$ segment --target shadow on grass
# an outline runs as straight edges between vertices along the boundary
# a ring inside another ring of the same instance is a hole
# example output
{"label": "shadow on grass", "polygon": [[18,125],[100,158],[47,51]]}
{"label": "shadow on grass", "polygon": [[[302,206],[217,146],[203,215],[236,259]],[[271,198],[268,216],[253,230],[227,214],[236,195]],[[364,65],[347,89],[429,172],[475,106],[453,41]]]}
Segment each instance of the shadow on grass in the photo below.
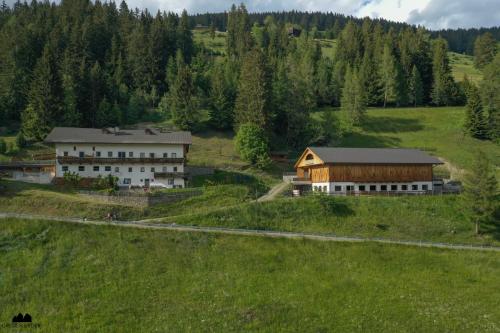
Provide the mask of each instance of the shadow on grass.
{"label": "shadow on grass", "polygon": [[356,132],[352,132],[345,135],[342,139],[339,146],[349,147],[370,148],[397,147],[399,147],[401,141],[398,137],[380,136],[369,135],[365,134]]}
{"label": "shadow on grass", "polygon": [[362,127],[364,131],[377,133],[386,132],[390,133],[411,132],[422,130],[424,127],[419,119],[413,119],[381,116],[383,117],[376,117],[367,115],[365,120],[363,122]]}
{"label": "shadow on grass", "polygon": [[318,195],[315,199],[320,205],[322,208],[324,213],[329,215],[333,215],[337,216],[342,217],[350,216],[354,214],[354,210],[351,209],[346,202],[344,202],[341,198],[337,198],[325,195]]}
{"label": "shadow on grass", "polygon": [[246,186],[249,190],[249,193],[253,196],[257,197],[266,193],[269,189],[269,187],[256,177],[252,175],[237,172],[220,170],[215,170],[213,175],[194,176],[191,181],[191,186],[194,187],[206,186],[225,185],[231,184],[242,185]]}

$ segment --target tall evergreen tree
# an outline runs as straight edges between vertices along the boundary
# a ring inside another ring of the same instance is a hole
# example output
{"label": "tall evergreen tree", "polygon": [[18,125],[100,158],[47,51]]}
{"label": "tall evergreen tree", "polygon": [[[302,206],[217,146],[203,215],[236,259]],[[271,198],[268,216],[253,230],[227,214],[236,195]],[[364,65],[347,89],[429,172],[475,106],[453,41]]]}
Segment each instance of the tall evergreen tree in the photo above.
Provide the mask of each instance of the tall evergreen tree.
{"label": "tall evergreen tree", "polygon": [[22,117],[22,132],[29,140],[41,140],[50,131],[61,114],[62,107],[61,94],[61,84],[57,72],[57,68],[56,59],[48,43],[44,49],[43,53],[34,70],[34,77],[28,95],[28,105],[24,111]]}
{"label": "tall evergreen tree", "polygon": [[241,72],[238,85],[238,90],[235,108],[235,121],[237,126],[248,123],[254,124],[258,126],[267,128],[269,126],[270,102],[270,77],[267,66],[265,57],[260,50],[254,49],[245,56],[241,69]]}
{"label": "tall evergreen tree", "polygon": [[470,220],[475,226],[475,233],[480,234],[480,224],[492,221],[495,210],[498,206],[497,193],[498,195],[498,184],[494,172],[491,168],[491,164],[486,156],[483,152],[479,151],[474,161],[474,164],[471,172],[466,175],[464,185],[464,193],[463,197],[464,201],[464,206],[467,210],[467,214]]}
{"label": "tall evergreen tree", "polygon": [[199,114],[195,87],[193,83],[192,73],[189,65],[185,64],[179,66],[175,81],[169,93],[171,111],[174,124],[183,130],[195,130],[199,122]]}
{"label": "tall evergreen tree", "polygon": [[432,100],[435,105],[450,105],[453,101],[453,97],[454,83],[447,53],[448,49],[446,41],[441,38],[434,41],[433,52],[433,79]]}
{"label": "tall evergreen tree", "polygon": [[480,85],[481,93],[484,107],[488,114],[488,123],[489,137],[494,140],[500,140],[500,62],[500,53],[498,53],[490,64],[483,69],[484,77]]}
{"label": "tall evergreen tree", "polygon": [[213,127],[220,129],[229,129],[233,127],[234,110],[234,106],[231,100],[230,92],[230,88],[228,88],[228,84],[225,73],[225,68],[224,64],[215,64],[212,70],[210,94],[210,121]]}
{"label": "tall evergreen tree", "polygon": [[422,105],[424,98],[424,92],[422,78],[418,69],[416,66],[413,66],[409,87],[410,95],[410,101],[415,107],[421,105]]}
{"label": "tall evergreen tree", "polygon": [[498,44],[497,40],[493,36],[490,32],[487,32],[477,37],[474,44],[474,63],[476,67],[481,69],[488,64],[493,61],[497,52]]}
{"label": "tall evergreen tree", "polygon": [[396,61],[389,46],[390,45],[385,45],[382,58],[381,67],[380,66],[382,84],[383,98],[383,104],[384,108],[389,103],[397,102],[396,101],[398,94],[398,71],[396,65]]}
{"label": "tall evergreen tree", "polygon": [[342,93],[341,108],[346,112],[350,125],[358,125],[361,123],[366,110],[366,100],[364,88],[362,83],[359,79],[357,70],[349,67],[346,72],[344,88],[343,87]]}
{"label": "tall evergreen tree", "polygon": [[487,125],[482,106],[479,91],[475,85],[471,85],[467,93],[466,117],[465,121],[464,128],[467,134],[471,136],[476,138],[483,139],[487,137]]}

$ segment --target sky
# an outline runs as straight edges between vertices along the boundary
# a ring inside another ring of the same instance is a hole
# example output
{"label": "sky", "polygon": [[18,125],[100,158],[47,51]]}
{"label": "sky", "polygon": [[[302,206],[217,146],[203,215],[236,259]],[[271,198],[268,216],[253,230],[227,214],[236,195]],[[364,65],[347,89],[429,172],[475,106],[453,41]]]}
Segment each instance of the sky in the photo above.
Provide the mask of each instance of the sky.
{"label": "sky", "polygon": [[[242,0],[126,0],[130,8],[146,8],[154,14],[158,9],[180,13],[185,8],[189,13],[220,12],[229,9],[232,4],[244,2],[250,12],[293,10],[312,11],[328,11],[360,17],[368,16],[374,18],[379,17],[395,21],[406,22],[411,24],[422,25],[430,29],[463,28],[500,26],[500,0]],[[7,0],[12,3],[16,0]],[[122,0],[114,0],[118,3]]]}

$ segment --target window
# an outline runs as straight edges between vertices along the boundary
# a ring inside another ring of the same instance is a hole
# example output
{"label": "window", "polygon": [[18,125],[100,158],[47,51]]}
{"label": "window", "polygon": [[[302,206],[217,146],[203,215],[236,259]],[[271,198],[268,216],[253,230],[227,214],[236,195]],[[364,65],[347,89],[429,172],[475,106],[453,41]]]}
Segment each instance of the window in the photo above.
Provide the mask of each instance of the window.
{"label": "window", "polygon": [[118,152],[118,158],[125,158],[126,156],[126,152]]}
{"label": "window", "polygon": [[406,185],[401,185],[401,190],[406,191],[408,190],[408,186]]}
{"label": "window", "polygon": [[163,158],[168,158],[168,153],[163,153]]}
{"label": "window", "polygon": [[130,184],[131,184],[131,179],[129,178],[124,178],[123,180],[123,184],[127,185]]}
{"label": "window", "polygon": [[66,150],[64,153],[63,151],[63,156],[68,156],[68,152]]}
{"label": "window", "polygon": [[114,171],[117,173],[120,171],[119,167],[115,167]]}
{"label": "window", "polygon": [[327,186],[323,186],[323,192],[327,192]]}
{"label": "window", "polygon": [[82,158],[84,157],[84,152],[82,151],[79,152],[79,157]]}
{"label": "window", "polygon": [[350,185],[347,185],[346,188],[347,191],[354,191],[354,186]]}
{"label": "window", "polygon": [[381,191],[387,191],[387,185],[381,185]]}
{"label": "window", "polygon": [[96,157],[101,157],[101,152],[100,151],[96,151],[95,153]]}
{"label": "window", "polygon": [[171,153],[171,157],[174,158],[176,158],[176,153]]}
{"label": "window", "polygon": [[67,172],[69,170],[68,166],[62,166],[62,170],[63,172]]}
{"label": "window", "polygon": [[366,190],[366,186],[364,185],[360,185],[358,188],[359,191],[365,191]]}
{"label": "window", "polygon": [[369,189],[371,190],[369,191],[376,191],[377,189],[376,190],[376,185],[370,185]]}
{"label": "window", "polygon": [[73,150],[76,151],[76,146],[75,147],[74,145]]}
{"label": "window", "polygon": [[149,153],[149,157],[151,158],[155,158],[155,153]]}
{"label": "window", "polygon": [[398,186],[396,185],[391,185],[391,191],[397,191],[398,190]]}
{"label": "window", "polygon": [[78,166],[78,171],[85,171],[85,166]]}
{"label": "window", "polygon": [[306,156],[306,160],[313,160],[314,158],[315,157],[311,154],[309,154]]}
{"label": "window", "polygon": [[335,186],[334,188],[335,192],[339,192],[342,191],[342,187],[340,186]]}
{"label": "window", "polygon": [[92,150],[95,151],[95,146],[94,147],[93,145]]}
{"label": "window", "polygon": [[145,158],[145,153],[143,152],[140,153],[140,158]]}
{"label": "window", "polygon": [[140,172],[145,172],[145,167],[141,167],[140,170]]}
{"label": "window", "polygon": [[131,167],[129,167],[128,170],[129,173],[132,173],[133,172],[133,168]]}
{"label": "window", "polygon": [[153,167],[151,167],[151,172],[155,172],[155,168]]}
{"label": "window", "polygon": [[418,189],[418,185],[412,185],[412,189],[413,191],[417,191]]}
{"label": "window", "polygon": [[110,151],[108,151],[108,157],[113,157],[113,153]]}
{"label": "window", "polygon": [[93,170],[94,172],[98,172],[99,170],[99,166],[93,166]]}
{"label": "window", "polygon": [[163,172],[167,172],[167,167],[165,166],[163,166],[162,169]]}
{"label": "window", "polygon": [[134,153],[133,152],[129,152],[129,156],[131,159],[134,155]]}
{"label": "window", "polygon": [[110,172],[111,170],[111,166],[105,166],[105,171]]}
{"label": "window", "polygon": [[318,191],[318,187],[316,186],[314,186],[314,191]]}
{"label": "window", "polygon": [[168,179],[168,185],[174,185],[174,179]]}
{"label": "window", "polygon": [[174,166],[173,168],[173,172],[177,172],[177,166]]}
{"label": "window", "polygon": [[423,186],[422,184],[422,190],[427,191],[428,189],[428,185],[424,184]]}

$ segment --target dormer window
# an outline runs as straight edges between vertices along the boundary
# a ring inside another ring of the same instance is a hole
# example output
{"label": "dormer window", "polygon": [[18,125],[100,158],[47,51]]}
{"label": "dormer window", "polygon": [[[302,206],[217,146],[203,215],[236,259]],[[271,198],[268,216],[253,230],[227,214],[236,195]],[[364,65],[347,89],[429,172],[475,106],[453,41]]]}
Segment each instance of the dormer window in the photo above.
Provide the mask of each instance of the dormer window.
{"label": "dormer window", "polygon": [[309,153],[311,154],[307,154],[306,156],[306,160],[313,160],[314,158],[313,154]]}

